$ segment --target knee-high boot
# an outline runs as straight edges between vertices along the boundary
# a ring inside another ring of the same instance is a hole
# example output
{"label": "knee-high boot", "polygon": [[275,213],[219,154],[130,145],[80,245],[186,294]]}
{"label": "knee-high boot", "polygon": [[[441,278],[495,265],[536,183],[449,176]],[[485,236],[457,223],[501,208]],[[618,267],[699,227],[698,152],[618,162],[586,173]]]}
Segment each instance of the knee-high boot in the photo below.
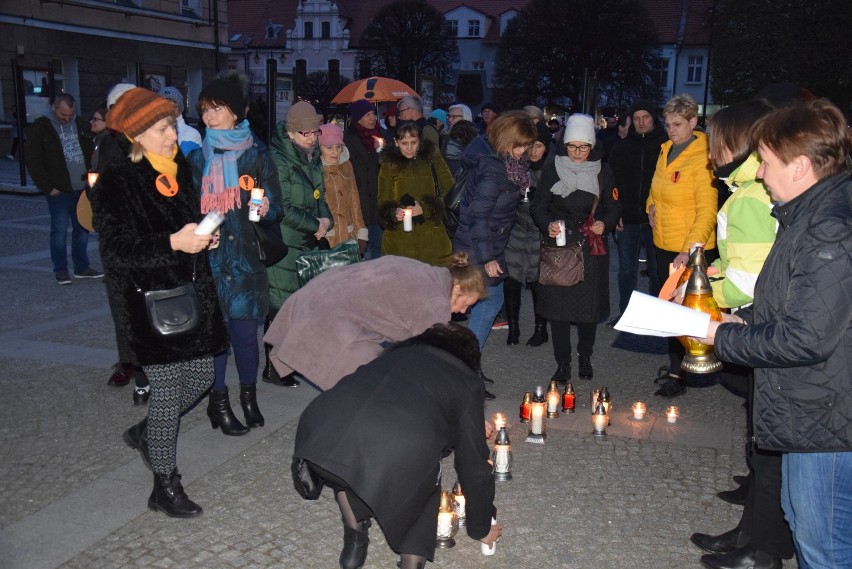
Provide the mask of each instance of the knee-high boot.
{"label": "knee-high boot", "polygon": [[521,301],[521,293],[522,287],[521,283],[509,277],[504,283],[504,308],[508,323],[508,330],[507,345],[518,345],[520,333],[519,326],[519,317]]}
{"label": "knee-high boot", "polygon": [[534,310],[536,311],[535,316],[535,324],[534,333],[527,342],[528,346],[536,347],[548,342],[547,319],[539,315],[537,312],[539,289],[540,283],[536,282],[531,284],[531,290],[533,301]]}

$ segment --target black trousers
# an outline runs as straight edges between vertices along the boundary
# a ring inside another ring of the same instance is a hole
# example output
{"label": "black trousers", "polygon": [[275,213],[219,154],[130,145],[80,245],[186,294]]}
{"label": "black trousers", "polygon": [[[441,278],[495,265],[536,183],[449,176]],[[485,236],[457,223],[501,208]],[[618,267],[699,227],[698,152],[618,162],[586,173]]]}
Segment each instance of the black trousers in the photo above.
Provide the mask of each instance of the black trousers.
{"label": "black trousers", "polygon": [[[669,276],[669,266],[680,253],[660,249],[655,246],[654,251],[656,257],[658,274],[661,285],[665,283]],[[672,374],[681,375],[680,366],[682,360],[685,355],[685,349],[676,337],[668,337],[669,357],[670,363],[669,368]],[[705,257],[708,264],[718,258],[718,253],[717,249],[709,249],[705,251]]]}
{"label": "black trousers", "polygon": [[[551,326],[554,354],[557,364],[570,363],[572,359],[571,328],[572,323],[567,321],[562,321],[550,320]],[[579,355],[592,357],[596,336],[597,323],[577,323],[578,335],[577,351]]]}

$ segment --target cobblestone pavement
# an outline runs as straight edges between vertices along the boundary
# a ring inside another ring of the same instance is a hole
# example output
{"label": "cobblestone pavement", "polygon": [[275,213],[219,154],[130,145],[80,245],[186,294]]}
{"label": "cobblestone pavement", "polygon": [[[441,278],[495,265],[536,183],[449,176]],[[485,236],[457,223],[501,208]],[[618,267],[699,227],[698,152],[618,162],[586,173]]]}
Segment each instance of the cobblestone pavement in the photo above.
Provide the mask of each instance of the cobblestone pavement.
{"label": "cobblestone pavement", "polygon": [[[105,384],[115,357],[115,339],[102,282],[86,280],[62,287],[55,285],[48,249],[49,218],[43,198],[0,195],[0,289],[5,300],[0,328],[0,490],[0,568],[335,568],[342,540],[339,513],[328,490],[315,502],[302,501],[292,488],[289,466],[298,414],[316,393],[308,386],[292,391],[260,382],[257,393],[268,424],[244,437],[226,437],[210,428],[202,409],[193,411],[183,420],[178,460],[189,495],[206,509],[202,517],[180,521],[145,509],[152,482],[137,454],[121,442],[121,431],[144,415],[144,408],[131,406],[131,387],[113,388]],[[522,393],[547,382],[555,367],[550,343],[536,349],[523,345],[533,328],[530,294],[524,291],[521,346],[505,346],[506,330],[493,331],[484,354],[484,371],[497,382],[486,415],[501,411],[509,416],[514,461],[513,480],[496,484],[498,512],[505,529],[495,557],[482,557],[478,543],[459,534],[457,547],[437,552],[433,567],[606,569],[699,567],[700,551],[687,540],[692,531],[719,533],[736,525],[741,510],[718,499],[714,493],[731,488],[731,475],[745,472],[743,450],[745,419],[741,400],[720,387],[692,389],[672,402],[652,396],[657,368],[666,361],[664,341],[620,334],[602,324],[598,328],[593,382],[576,380],[578,412],[549,421],[545,445],[524,443],[526,428],[516,420]],[[607,386],[614,400],[613,424],[604,440],[592,437],[588,401],[590,387]],[[366,569],[395,566],[396,557],[388,548],[379,527],[374,524]],[[648,414],[642,423],[628,418],[629,406],[638,399],[648,404]],[[672,426],[662,414],[668,404],[678,404],[682,417]],[[445,488],[455,481],[451,457],[445,461]],[[95,235],[89,246],[95,268],[100,266]]]}

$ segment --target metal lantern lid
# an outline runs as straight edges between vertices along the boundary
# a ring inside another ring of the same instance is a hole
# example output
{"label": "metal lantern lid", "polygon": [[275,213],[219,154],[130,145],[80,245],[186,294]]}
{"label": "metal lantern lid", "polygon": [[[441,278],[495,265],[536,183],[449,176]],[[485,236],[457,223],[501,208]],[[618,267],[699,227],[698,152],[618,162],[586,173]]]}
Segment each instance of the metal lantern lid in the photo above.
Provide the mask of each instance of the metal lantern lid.
{"label": "metal lantern lid", "polygon": [[452,491],[453,494],[457,496],[461,496],[462,494],[461,486],[459,481],[456,481],[453,486]]}
{"label": "metal lantern lid", "polygon": [[694,250],[691,254],[687,262],[687,267],[693,269],[698,266],[704,267],[706,269],[708,265],[706,259],[703,246],[696,246]]}
{"label": "metal lantern lid", "polygon": [[687,282],[686,294],[712,294],[712,290],[709,279],[706,272],[706,266],[697,265],[693,270]]}
{"label": "metal lantern lid", "polygon": [[599,400],[605,402],[609,402],[611,401],[611,397],[607,387],[604,386],[601,390],[599,396]]}
{"label": "metal lantern lid", "polygon": [[501,427],[498,432],[495,442],[496,445],[509,445],[510,441],[505,427]]}
{"label": "metal lantern lid", "polygon": [[595,407],[595,411],[594,411],[593,415],[606,415],[606,411],[604,406],[602,402],[598,402]]}

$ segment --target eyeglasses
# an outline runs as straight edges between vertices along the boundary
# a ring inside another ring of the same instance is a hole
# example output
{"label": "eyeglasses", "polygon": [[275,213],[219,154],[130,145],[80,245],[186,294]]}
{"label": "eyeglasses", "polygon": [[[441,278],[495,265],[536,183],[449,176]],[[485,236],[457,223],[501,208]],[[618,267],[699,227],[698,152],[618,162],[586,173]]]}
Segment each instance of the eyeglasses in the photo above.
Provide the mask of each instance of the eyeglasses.
{"label": "eyeglasses", "polygon": [[569,152],[574,152],[583,154],[589,152],[592,148],[592,146],[588,144],[579,145],[567,144],[566,147]]}
{"label": "eyeglasses", "polygon": [[450,114],[449,113],[448,118],[463,118],[463,114]]}
{"label": "eyeglasses", "polygon": [[398,108],[397,112],[400,114],[409,110],[411,110],[414,108],[412,107],[409,107],[405,108]]}
{"label": "eyeglasses", "polygon": [[104,122],[104,119],[101,117],[93,116],[90,120],[90,122]]}
{"label": "eyeglasses", "polygon": [[307,138],[313,136],[318,136],[321,134],[321,130],[316,130],[312,131],[297,131],[300,135]]}

